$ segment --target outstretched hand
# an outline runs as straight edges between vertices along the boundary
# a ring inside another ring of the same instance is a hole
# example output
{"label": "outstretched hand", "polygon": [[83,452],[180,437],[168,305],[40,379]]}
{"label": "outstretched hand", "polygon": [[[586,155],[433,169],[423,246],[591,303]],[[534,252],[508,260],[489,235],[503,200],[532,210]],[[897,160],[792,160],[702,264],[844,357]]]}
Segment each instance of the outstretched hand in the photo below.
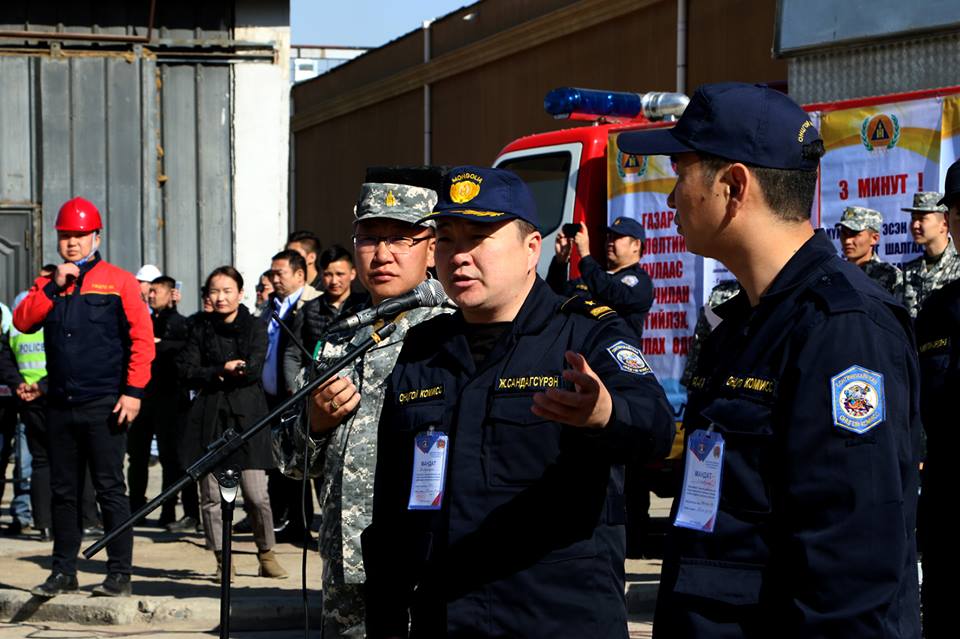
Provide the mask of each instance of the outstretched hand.
{"label": "outstretched hand", "polygon": [[604,428],[611,418],[613,410],[612,399],[604,384],[581,354],[568,350],[564,356],[571,368],[563,371],[563,380],[573,384],[575,390],[549,389],[534,395],[531,410],[534,414],[547,419],[576,427],[595,428]]}

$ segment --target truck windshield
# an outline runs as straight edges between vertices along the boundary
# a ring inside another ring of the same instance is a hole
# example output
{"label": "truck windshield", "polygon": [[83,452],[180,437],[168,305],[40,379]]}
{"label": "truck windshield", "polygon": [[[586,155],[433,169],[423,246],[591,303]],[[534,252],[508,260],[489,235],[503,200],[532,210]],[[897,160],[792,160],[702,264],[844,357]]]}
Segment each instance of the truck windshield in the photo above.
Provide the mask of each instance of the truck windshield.
{"label": "truck windshield", "polygon": [[498,164],[498,168],[508,169],[516,173],[530,188],[536,202],[540,223],[541,234],[545,236],[557,229],[563,218],[571,160],[571,153],[563,151],[549,154],[525,156],[506,160]]}

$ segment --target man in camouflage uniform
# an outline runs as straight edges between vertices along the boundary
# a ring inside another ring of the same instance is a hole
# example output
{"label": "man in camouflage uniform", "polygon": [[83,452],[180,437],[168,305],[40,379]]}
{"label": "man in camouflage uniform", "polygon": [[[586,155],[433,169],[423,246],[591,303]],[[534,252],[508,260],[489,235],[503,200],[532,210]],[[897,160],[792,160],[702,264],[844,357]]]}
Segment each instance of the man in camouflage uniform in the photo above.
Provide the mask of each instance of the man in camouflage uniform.
{"label": "man in camouflage uniform", "polygon": [[898,299],[903,295],[903,273],[895,266],[880,259],[876,252],[876,248],[879,244],[883,221],[882,214],[878,211],[864,207],[850,206],[845,209],[840,220],[836,225],[840,236],[841,250],[847,260],[861,267],[865,274]]}
{"label": "man in camouflage uniform", "polygon": [[[315,391],[307,403],[315,440],[306,443],[311,449],[311,475],[322,476],[320,498],[322,517],[319,546],[323,562],[323,637],[364,637],[364,612],[362,585],[365,579],[359,536],[371,521],[378,424],[384,396],[384,381],[392,371],[408,328],[441,313],[453,312],[450,304],[440,308],[417,308],[403,314],[396,320],[397,330],[333,380]],[[363,185],[355,215],[355,261],[359,279],[371,294],[373,305],[411,290],[427,278],[427,268],[434,266],[435,221],[417,222],[432,211],[438,196],[430,189],[396,184],[368,183]],[[374,327],[363,327],[355,333],[329,336],[320,356],[321,367],[337,359],[370,336]],[[302,459],[287,458],[284,467],[302,464]],[[296,451],[304,450],[302,436],[292,444]]]}
{"label": "man in camouflage uniform", "polygon": [[960,277],[960,258],[952,241],[949,236],[946,218],[947,207],[937,204],[943,194],[936,192],[919,192],[914,195],[913,207],[901,209],[911,214],[911,230],[915,242],[924,249],[924,254],[904,265],[904,285],[903,302],[909,312],[911,317],[915,318],[923,303],[932,292]]}
{"label": "man in camouflage uniform", "polygon": [[707,337],[721,320],[712,310],[727,301],[740,292],[741,288],[737,280],[724,280],[717,283],[709,294],[707,302],[700,310],[692,342],[680,382],[683,386],[688,386],[696,368],[700,350]]}

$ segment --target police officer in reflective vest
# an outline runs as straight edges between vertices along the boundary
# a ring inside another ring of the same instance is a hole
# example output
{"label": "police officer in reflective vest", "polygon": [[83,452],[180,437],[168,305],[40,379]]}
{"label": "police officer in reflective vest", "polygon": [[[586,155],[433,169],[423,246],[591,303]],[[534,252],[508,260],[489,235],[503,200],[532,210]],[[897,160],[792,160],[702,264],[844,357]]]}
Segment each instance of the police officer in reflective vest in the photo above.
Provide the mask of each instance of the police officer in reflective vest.
{"label": "police officer in reflective vest", "polygon": [[[47,598],[77,589],[76,564],[81,538],[78,517],[79,480],[88,463],[107,533],[130,515],[123,474],[127,425],[136,418],[150,374],[150,365],[155,353],[152,325],[135,276],[101,259],[99,249],[102,225],[98,209],[89,201],[78,197],[63,204],[56,221],[58,251],[64,260],[52,275],[39,277],[14,313],[14,325],[25,334],[43,328],[48,372],[48,398],[47,427],[50,446],[54,548],[52,572],[48,579],[31,591],[35,596]],[[109,596],[129,595],[133,534],[129,530],[108,545],[107,577],[94,590],[94,594]]]}
{"label": "police officer in reflective vest", "polygon": [[524,182],[508,170],[461,167],[450,170],[431,218],[437,221],[437,267],[440,280],[460,311],[423,322],[410,330],[388,382],[379,428],[372,525],[362,534],[367,583],[367,632],[370,637],[406,636],[410,618],[412,637],[559,637],[626,638],[622,463],[665,456],[673,436],[672,411],[642,355],[631,328],[610,309],[577,297],[564,301],[535,274],[541,247],[534,201]]}
{"label": "police officer in reflective vest", "polygon": [[[23,333],[12,326],[9,337],[10,346],[23,382],[17,387],[17,394],[21,401],[18,407],[20,418],[24,425],[32,462],[30,489],[34,528],[40,532],[41,541],[51,540],[51,497],[50,472],[45,420],[46,402],[43,396],[46,390],[46,359],[42,329],[34,333]],[[14,308],[26,297],[27,293],[22,291],[14,301]]]}
{"label": "police officer in reflective vest", "polygon": [[785,95],[762,85],[724,83],[700,86],[674,129],[621,134],[618,145],[625,153],[671,155],[679,174],[669,199],[690,251],[723,261],[745,290],[714,310],[723,319],[707,339],[690,384],[685,424],[684,470],[665,555],[654,626],[654,637],[919,637],[915,525],[920,427],[918,363],[906,309],[869,281],[861,269],[841,259],[825,233],[813,229],[809,217],[824,143],[805,112]]}

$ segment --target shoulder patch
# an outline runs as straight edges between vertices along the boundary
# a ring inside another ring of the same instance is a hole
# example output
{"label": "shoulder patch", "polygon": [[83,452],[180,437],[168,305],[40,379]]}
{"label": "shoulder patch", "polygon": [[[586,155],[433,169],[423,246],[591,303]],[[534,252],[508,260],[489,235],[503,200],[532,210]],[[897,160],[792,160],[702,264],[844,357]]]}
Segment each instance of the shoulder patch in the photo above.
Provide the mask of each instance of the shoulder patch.
{"label": "shoulder patch", "polygon": [[620,282],[629,287],[635,287],[639,282],[639,278],[635,275],[629,274],[620,279]]}
{"label": "shoulder patch", "polygon": [[825,304],[829,313],[838,313],[863,310],[864,301],[863,296],[853,285],[842,272],[836,272],[819,276],[810,286],[810,291]]}
{"label": "shoulder patch", "polygon": [[612,308],[600,304],[594,300],[586,299],[579,296],[574,296],[567,299],[561,306],[561,310],[566,313],[571,314],[575,313],[599,320],[609,317],[616,316],[616,312]]}
{"label": "shoulder patch", "polygon": [[639,348],[622,340],[620,340],[607,347],[607,350],[616,362],[619,368],[626,372],[641,375],[651,374],[652,372],[649,366],[646,362]]}
{"label": "shoulder patch", "polygon": [[837,427],[858,434],[866,433],[885,419],[885,399],[883,375],[855,364],[831,378],[830,387],[834,423]]}

